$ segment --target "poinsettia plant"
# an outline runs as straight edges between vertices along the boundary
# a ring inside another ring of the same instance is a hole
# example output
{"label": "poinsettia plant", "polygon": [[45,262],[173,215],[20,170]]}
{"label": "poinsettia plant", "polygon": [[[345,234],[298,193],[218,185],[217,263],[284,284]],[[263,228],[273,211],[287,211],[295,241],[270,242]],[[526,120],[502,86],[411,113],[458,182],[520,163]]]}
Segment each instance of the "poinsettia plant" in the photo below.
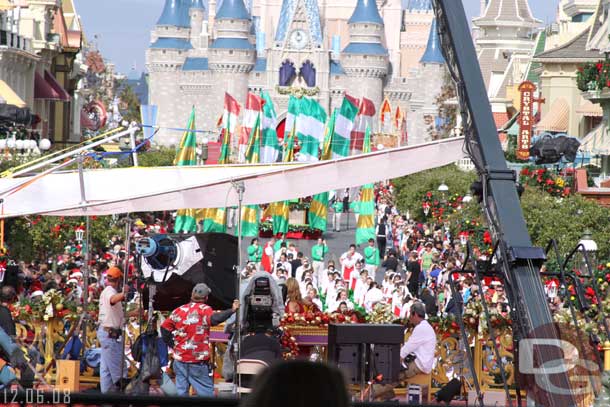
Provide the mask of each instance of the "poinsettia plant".
{"label": "poinsettia plant", "polygon": [[569,168],[559,171],[542,167],[528,166],[523,168],[520,172],[519,182],[526,187],[534,187],[538,188],[554,197],[565,198],[573,193],[572,187],[574,179],[574,168]]}
{"label": "poinsettia plant", "polygon": [[583,64],[578,67],[576,80],[578,89],[583,92],[590,91],[600,91],[606,88],[610,88],[610,62],[607,58],[606,60],[601,60],[597,62],[591,62]]}

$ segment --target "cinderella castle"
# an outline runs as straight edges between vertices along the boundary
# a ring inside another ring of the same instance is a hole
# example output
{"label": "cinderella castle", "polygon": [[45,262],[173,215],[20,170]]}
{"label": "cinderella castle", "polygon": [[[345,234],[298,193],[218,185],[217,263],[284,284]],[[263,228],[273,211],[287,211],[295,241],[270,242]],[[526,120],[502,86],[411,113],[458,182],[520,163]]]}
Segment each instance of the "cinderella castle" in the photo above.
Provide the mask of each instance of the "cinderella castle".
{"label": "cinderella castle", "polygon": [[438,111],[435,101],[443,84],[446,68],[440,49],[430,0],[245,0],[211,0],[206,4],[201,0],[165,0],[165,5],[151,35],[151,42],[146,57],[150,90],[149,103],[158,106],[158,125],[162,127],[156,140],[163,144],[176,144],[182,133],[167,129],[184,127],[192,106],[196,107],[197,128],[217,135],[217,122],[223,111],[224,92],[229,92],[241,105],[244,112],[247,92],[268,91],[273,98],[279,124],[285,116],[290,94],[303,94],[319,101],[328,111],[340,105],[345,92],[357,98],[366,97],[374,102],[377,111],[374,123],[379,127],[379,112],[384,98],[390,101],[393,119],[397,106],[406,116],[408,144],[416,144],[428,141],[435,137]]}

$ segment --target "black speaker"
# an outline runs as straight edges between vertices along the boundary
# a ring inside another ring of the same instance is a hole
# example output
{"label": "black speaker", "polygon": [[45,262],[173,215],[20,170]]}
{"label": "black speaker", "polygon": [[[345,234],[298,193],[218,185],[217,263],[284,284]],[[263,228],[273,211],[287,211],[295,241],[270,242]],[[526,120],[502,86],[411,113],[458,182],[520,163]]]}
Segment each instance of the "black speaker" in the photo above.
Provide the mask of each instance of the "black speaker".
{"label": "black speaker", "polygon": [[382,378],[381,383],[397,382],[400,370],[400,347],[404,340],[404,328],[400,325],[356,324],[330,324],[328,338],[328,361],[339,367],[351,383],[357,384],[362,382],[362,370],[365,374],[364,380],[368,380],[381,374]]}
{"label": "black speaker", "polygon": [[[170,311],[190,301],[192,289],[197,283],[205,283],[210,287],[211,293],[207,303],[215,309],[225,309],[231,307],[233,300],[237,298],[236,285],[236,273],[234,269],[238,259],[237,253],[238,249],[237,238],[231,235],[220,233],[207,233],[203,234],[166,234],[167,239],[172,240],[178,249],[176,259],[167,269],[153,269],[146,259],[142,259],[142,269],[148,283],[156,285],[156,292],[153,298],[153,306],[155,310],[164,311]],[[142,293],[145,308],[148,303],[148,290],[146,287]],[[162,276],[161,282],[157,282],[158,276]]]}

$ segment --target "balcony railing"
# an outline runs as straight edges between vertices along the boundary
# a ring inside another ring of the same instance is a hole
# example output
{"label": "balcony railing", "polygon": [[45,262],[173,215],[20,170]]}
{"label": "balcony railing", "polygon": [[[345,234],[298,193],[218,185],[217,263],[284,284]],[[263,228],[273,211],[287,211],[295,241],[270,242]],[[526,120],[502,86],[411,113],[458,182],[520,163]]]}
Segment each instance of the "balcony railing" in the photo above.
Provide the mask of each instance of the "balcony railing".
{"label": "balcony railing", "polygon": [[0,46],[4,46],[25,51],[31,51],[31,43],[30,39],[24,37],[6,30],[0,30]]}

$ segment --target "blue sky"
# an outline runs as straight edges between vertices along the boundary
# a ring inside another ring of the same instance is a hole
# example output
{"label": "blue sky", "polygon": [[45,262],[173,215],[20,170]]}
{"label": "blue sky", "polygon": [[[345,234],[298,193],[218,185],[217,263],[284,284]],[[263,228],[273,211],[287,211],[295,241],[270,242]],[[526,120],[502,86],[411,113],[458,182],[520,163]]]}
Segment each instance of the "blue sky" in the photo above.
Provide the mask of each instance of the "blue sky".
{"label": "blue sky", "polygon": [[[144,70],[145,52],[150,40],[150,32],[162,11],[165,0],[105,0],[101,2],[93,0],[74,0],[77,12],[81,17],[86,35],[89,42],[95,42],[105,58],[110,61],[115,63],[119,72],[127,73],[135,63],[138,71]],[[546,23],[555,19],[557,0],[529,0],[534,15]],[[467,14],[471,17],[478,15],[480,0],[463,0]]]}

